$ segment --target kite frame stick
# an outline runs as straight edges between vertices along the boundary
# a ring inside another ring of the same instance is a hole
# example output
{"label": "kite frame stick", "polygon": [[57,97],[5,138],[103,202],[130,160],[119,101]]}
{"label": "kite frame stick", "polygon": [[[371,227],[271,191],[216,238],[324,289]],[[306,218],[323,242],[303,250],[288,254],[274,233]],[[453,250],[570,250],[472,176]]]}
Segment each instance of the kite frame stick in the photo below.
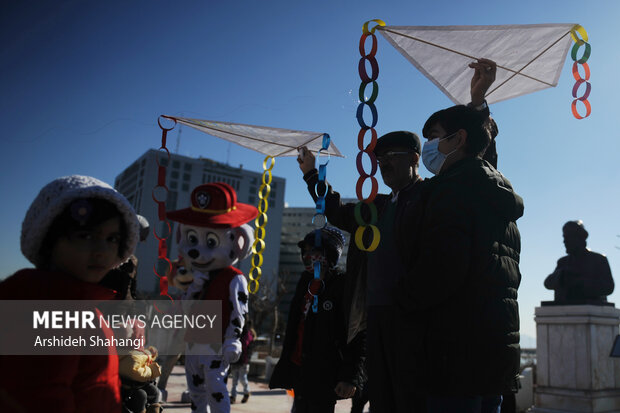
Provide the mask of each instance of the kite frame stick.
{"label": "kite frame stick", "polygon": [[272,144],[278,146],[288,148],[287,150],[278,154],[272,157],[277,157],[287,152],[291,149],[297,149],[301,146],[306,145],[311,142],[318,138],[323,136],[323,133],[319,134],[315,137],[309,140],[305,143],[299,146],[293,146],[272,141],[265,140],[236,133],[219,129],[214,127],[187,121],[187,120],[164,115],[162,115],[163,117],[175,120],[183,124],[190,124],[223,133],[259,142]]}
{"label": "kite frame stick", "polygon": [[[471,59],[477,60],[479,58],[442,46],[408,35],[393,31],[389,29],[382,27],[377,27],[377,30],[385,31],[390,33],[404,37],[442,49]],[[515,75],[520,75],[535,81],[542,83],[551,87],[554,87],[554,85],[544,81],[528,75],[521,73],[521,71],[544,53],[550,48],[558,42],[565,36],[570,33],[570,31],[563,35],[555,42],[544,51],[518,71],[499,65],[497,67],[513,73],[515,74],[511,78]],[[490,92],[486,95],[488,95],[493,92]],[[493,91],[498,88],[496,87]]]}
{"label": "kite frame stick", "polygon": [[[500,87],[512,79],[518,74],[532,79],[537,80],[550,86],[553,87],[555,86],[523,74],[521,71],[523,70],[541,56],[554,46],[567,35],[572,33],[568,31],[535,57],[518,71],[511,76],[503,82],[487,93],[485,97],[488,96],[495,91]],[[496,67],[501,67],[500,65]]]}

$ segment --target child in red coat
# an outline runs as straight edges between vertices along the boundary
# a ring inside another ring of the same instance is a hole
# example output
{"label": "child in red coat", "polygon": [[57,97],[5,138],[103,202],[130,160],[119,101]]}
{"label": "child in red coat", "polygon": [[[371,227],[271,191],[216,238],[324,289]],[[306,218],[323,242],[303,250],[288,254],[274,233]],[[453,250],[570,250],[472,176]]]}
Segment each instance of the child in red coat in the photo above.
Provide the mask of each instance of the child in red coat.
{"label": "child in red coat", "polygon": [[[74,175],[56,179],[44,187],[30,206],[22,225],[21,248],[24,255],[37,268],[21,270],[0,283],[0,300],[112,300],[115,292],[98,284],[108,271],[125,261],[133,252],[139,236],[139,227],[135,212],[125,197],[108,185],[92,177]],[[0,356],[0,412],[52,412],[73,413],[77,412],[108,413],[121,411],[120,386],[116,348],[110,347],[107,355],[74,355]],[[103,329],[99,333],[111,338],[110,329]],[[29,384],[34,380],[37,384],[35,392]]]}

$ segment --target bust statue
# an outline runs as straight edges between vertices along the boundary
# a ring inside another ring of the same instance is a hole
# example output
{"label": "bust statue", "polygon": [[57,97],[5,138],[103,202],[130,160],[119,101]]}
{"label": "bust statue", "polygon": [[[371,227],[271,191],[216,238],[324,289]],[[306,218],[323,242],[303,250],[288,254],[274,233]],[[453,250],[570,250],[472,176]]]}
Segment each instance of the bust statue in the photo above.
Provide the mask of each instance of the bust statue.
{"label": "bust statue", "polygon": [[586,240],[588,233],[584,227],[582,221],[568,221],[563,227],[563,237],[567,255],[559,259],[555,271],[546,278],[544,283],[545,287],[555,291],[554,304],[559,305],[573,305],[584,304],[605,305],[608,295],[614,291],[614,283],[608,261],[604,255],[593,252],[586,248]]}

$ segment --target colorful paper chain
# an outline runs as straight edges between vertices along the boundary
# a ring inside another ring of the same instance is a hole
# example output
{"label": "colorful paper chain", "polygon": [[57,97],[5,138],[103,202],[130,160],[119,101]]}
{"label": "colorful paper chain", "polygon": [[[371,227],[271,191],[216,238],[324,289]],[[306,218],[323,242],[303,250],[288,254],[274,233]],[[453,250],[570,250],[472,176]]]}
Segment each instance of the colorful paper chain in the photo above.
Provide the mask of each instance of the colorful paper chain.
{"label": "colorful paper chain", "polygon": [[[589,65],[586,63],[590,56],[591,52],[591,47],[588,42],[588,35],[585,29],[580,25],[575,25],[570,32],[571,36],[575,43],[571,51],[571,57],[574,62],[572,69],[573,75],[576,81],[572,91],[572,96],[575,98],[571,104],[572,114],[577,119],[583,119],[587,117],[591,114],[591,106],[588,100],[591,90],[591,85],[588,81],[590,78],[590,72]],[[577,109],[577,102],[580,101],[585,105],[586,113],[583,117],[580,115]],[[584,94],[578,98],[577,93],[583,83],[586,87]],[[582,56],[577,59],[577,54],[581,46],[585,46]],[[579,69],[580,64],[584,70],[584,79],[580,76]],[[581,35],[581,38],[577,35]]]}
{"label": "colorful paper chain", "polygon": [[[321,249],[321,229],[327,225],[327,220],[325,216],[325,196],[327,192],[326,175],[327,164],[329,163],[329,155],[327,151],[330,145],[331,140],[329,134],[323,134],[322,146],[318,153],[317,160],[319,167],[318,180],[315,186],[315,192],[317,197],[316,204],[316,212],[313,217],[312,221],[315,226],[315,248]],[[316,261],[314,264],[314,279],[308,284],[308,291],[313,297],[312,310],[315,314],[318,310],[318,300],[319,292],[312,294],[310,283],[320,281],[321,267],[320,262]],[[319,159],[322,155],[327,157],[324,163],[320,163]]]}
{"label": "colorful paper chain", "polygon": [[[374,33],[377,26],[386,26],[384,21],[377,19],[364,22],[362,35],[359,44],[359,50],[361,57],[358,66],[358,70],[361,81],[359,89],[359,99],[360,103],[357,109],[356,117],[360,128],[358,136],[358,147],[360,151],[357,156],[356,163],[357,169],[360,175],[356,187],[356,194],[359,201],[354,211],[356,221],[359,226],[356,231],[354,237],[356,245],[362,251],[372,252],[378,247],[380,240],[380,232],[376,225],[378,217],[376,207],[373,202],[378,192],[378,182],[374,175],[377,171],[377,162],[374,150],[377,140],[377,133],[375,129],[378,119],[378,113],[375,104],[378,94],[379,88],[376,81],[379,74],[379,66],[375,57],[377,50],[377,39]],[[370,228],[372,232],[372,241],[368,247],[364,246],[363,237],[366,228]],[[363,198],[363,186],[368,178],[371,182],[371,192],[367,198]],[[364,154],[368,155],[371,165],[370,173],[365,172],[362,161]],[[369,222],[365,222],[362,216],[363,203],[369,208],[371,217]],[[363,114],[365,105],[369,108],[372,118],[370,125],[364,120]],[[370,52],[366,54],[365,43],[368,36],[373,40]],[[367,85],[372,83],[372,89],[371,95],[368,99],[364,98]],[[371,131],[371,139],[367,146],[363,143],[367,130]],[[370,63],[371,71],[370,76],[366,70],[366,62]],[[372,22],[378,23],[369,30],[368,26]]]}
{"label": "colorful paper chain", "polygon": [[[259,197],[258,208],[259,214],[255,220],[255,239],[252,248],[252,253],[251,268],[248,275],[250,280],[248,284],[248,293],[255,294],[259,288],[259,283],[262,273],[261,267],[263,263],[263,252],[266,245],[265,241],[266,227],[268,220],[267,212],[268,208],[268,198],[271,190],[272,174],[272,170],[275,164],[275,158],[271,156],[267,156],[263,162],[263,166],[262,183],[258,191],[258,199]],[[269,161],[269,167],[267,166]]]}
{"label": "colorful paper chain", "polygon": [[[158,217],[159,221],[165,223],[167,228],[167,236],[162,236],[158,235],[154,224],[153,229],[153,233],[155,238],[159,241],[158,248],[158,260],[164,260],[168,265],[168,273],[172,272],[172,264],[167,255],[167,245],[166,240],[171,236],[171,226],[166,217],[166,206],[165,202],[167,198],[169,190],[166,184],[166,166],[160,164],[159,157],[155,157],[158,167],[157,185],[152,189],[152,198],[158,206]],[[166,128],[161,124],[161,120],[158,118],[158,124],[162,131],[161,145],[158,151],[165,151],[167,158],[167,165],[170,161],[170,153],[166,146],[167,132],[173,129],[176,125],[176,120],[171,119],[174,123],[172,127]],[[153,270],[155,274],[159,279],[160,295],[166,296],[172,300],[172,298],[168,293],[168,285],[166,276],[160,275],[157,270],[157,263],[153,265]],[[155,192],[157,190],[163,191],[165,195],[163,200],[157,199]]]}

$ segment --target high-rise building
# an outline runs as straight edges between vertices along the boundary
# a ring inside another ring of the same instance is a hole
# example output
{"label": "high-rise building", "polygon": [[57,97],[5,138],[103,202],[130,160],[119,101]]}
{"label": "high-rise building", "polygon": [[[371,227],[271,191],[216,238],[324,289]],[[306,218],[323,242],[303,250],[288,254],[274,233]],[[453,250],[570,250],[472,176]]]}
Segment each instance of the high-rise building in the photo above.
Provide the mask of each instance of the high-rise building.
{"label": "high-rise building", "polygon": [[[191,206],[190,196],[193,189],[202,183],[224,182],[236,189],[238,202],[256,205],[258,200],[258,190],[262,182],[262,173],[245,170],[240,166],[235,167],[204,158],[193,158],[171,153],[169,161],[166,153],[152,149],[146,152],[115,178],[115,188],[125,195],[138,214],[144,216],[160,237],[169,234],[166,224],[158,220],[157,205],[153,199],[153,189],[156,185],[158,170],[157,160],[166,167],[166,182],[169,190],[166,202],[166,210],[171,211]],[[268,199],[269,207],[267,213],[269,218],[266,227],[266,246],[263,256],[262,275],[260,283],[274,287],[277,277],[284,202],[285,179],[274,176],[271,185],[271,191]],[[167,266],[164,260],[157,260],[158,242],[152,233],[145,242],[139,244],[136,250],[136,255],[139,259],[138,274],[138,290],[149,295],[159,292],[159,280],[152,268],[157,267],[160,274],[164,276]],[[171,222],[171,235],[167,240],[169,260],[175,260],[178,255],[176,233],[178,224]],[[251,266],[250,257],[236,265],[247,275]]]}
{"label": "high-rise building", "polygon": [[[291,301],[295,292],[295,288],[300,276],[304,269],[301,259],[300,250],[297,244],[307,234],[316,228],[312,221],[317,209],[313,207],[285,207],[282,219],[282,233],[280,249],[280,257],[279,272],[281,279],[286,281],[285,284],[286,292],[280,302],[279,309],[285,321],[288,317],[288,313]],[[350,237],[348,233],[343,231],[346,241],[338,266],[343,272],[346,264],[348,246]],[[352,202],[357,202],[357,199],[343,199],[343,203]]]}

